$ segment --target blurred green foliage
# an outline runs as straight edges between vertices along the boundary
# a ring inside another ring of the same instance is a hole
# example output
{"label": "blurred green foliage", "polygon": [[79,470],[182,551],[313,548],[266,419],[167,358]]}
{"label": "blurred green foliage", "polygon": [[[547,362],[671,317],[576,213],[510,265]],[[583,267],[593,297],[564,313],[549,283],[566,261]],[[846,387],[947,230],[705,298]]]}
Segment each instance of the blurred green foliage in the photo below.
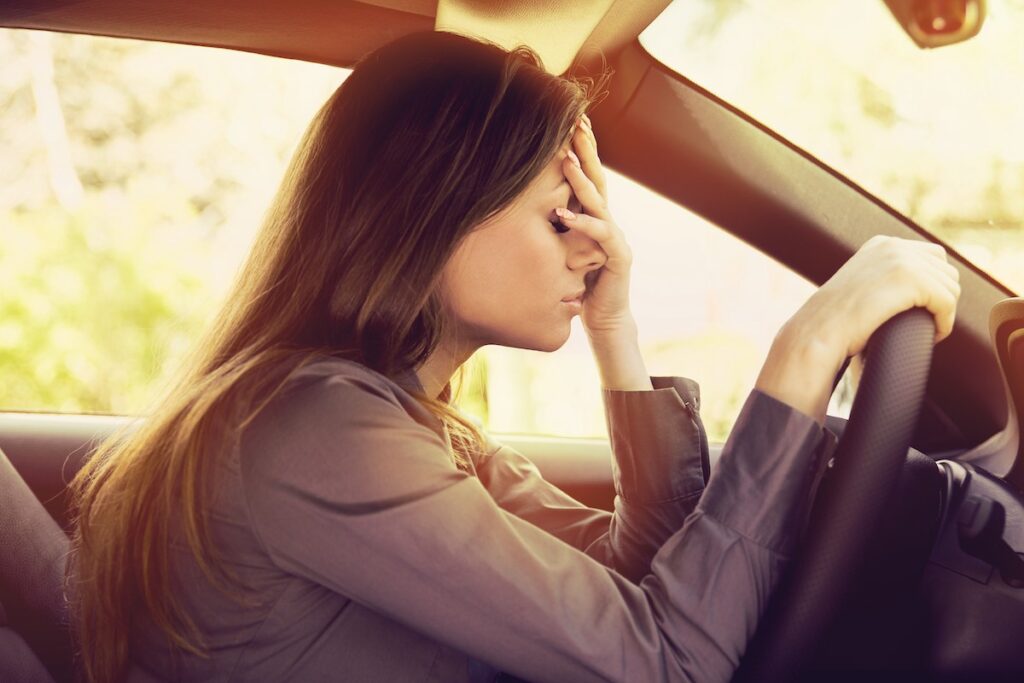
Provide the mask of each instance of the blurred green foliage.
{"label": "blurred green foliage", "polygon": [[233,52],[81,36],[2,29],[0,36],[0,273],[0,405],[3,409],[114,413],[144,413],[174,375],[229,284],[264,211],[292,147],[314,110],[343,78],[343,70]]}
{"label": "blurred green foliage", "polygon": [[186,243],[170,240],[154,249],[154,235],[137,229],[156,209],[151,205],[126,201],[121,204],[120,225],[112,226],[103,221],[110,217],[90,200],[72,212],[50,206],[8,213],[5,222],[5,238],[0,244],[0,330],[0,406],[75,412],[136,413],[151,400],[150,390],[161,383],[169,369],[164,359],[182,356],[202,322],[202,313],[193,304],[202,297],[206,287],[195,274],[177,267],[178,261],[190,257]]}

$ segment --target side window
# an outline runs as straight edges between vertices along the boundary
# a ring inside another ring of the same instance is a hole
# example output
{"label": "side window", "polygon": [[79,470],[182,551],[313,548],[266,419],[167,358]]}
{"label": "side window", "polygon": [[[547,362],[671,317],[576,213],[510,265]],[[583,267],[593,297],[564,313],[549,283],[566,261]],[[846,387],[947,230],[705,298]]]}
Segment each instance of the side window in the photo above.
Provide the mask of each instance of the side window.
{"label": "side window", "polygon": [[[702,416],[712,441],[724,441],[754,381],[777,330],[814,291],[813,285],[775,261],[685,209],[621,175],[608,171],[609,201],[617,222],[626,233],[634,254],[631,301],[640,332],[641,350],[652,375],[683,375],[701,383]],[[583,331],[576,318],[571,338],[563,349],[551,354],[487,347],[476,355],[473,370],[464,391],[466,411],[477,414],[493,432],[600,438],[606,435],[599,380]]]}
{"label": "side window", "polygon": [[[920,50],[897,25],[885,3],[854,0],[803,3],[796,12],[790,0],[729,1],[697,0],[671,3],[640,36],[640,44],[667,67],[715,93],[846,176],[950,246],[1012,291],[1024,294],[1024,136],[1018,134],[1023,103],[1019,85],[1024,79],[1021,28],[1024,24],[1024,3],[1017,0],[989,3],[983,30],[967,42],[939,50]],[[923,8],[953,7],[954,3],[914,3]]]}
{"label": "side window", "polygon": [[[247,249],[294,146],[313,113],[349,72],[340,69],[225,50],[32,31],[0,30],[0,226],[0,378],[0,410],[137,414],[147,412],[218,305]],[[763,255],[673,203],[609,171],[611,205],[635,252],[632,300],[650,373],[689,376],[702,384],[703,416],[712,439],[724,441],[777,329],[812,291],[811,285]],[[485,347],[472,361],[462,393],[463,406],[493,432],[601,438],[605,433],[599,379],[578,320],[568,344],[554,354]]]}
{"label": "side window", "polygon": [[295,144],[312,115],[348,72],[340,69],[226,50],[32,31],[0,30],[0,227],[0,410],[112,413],[144,413],[217,306],[246,251]]}

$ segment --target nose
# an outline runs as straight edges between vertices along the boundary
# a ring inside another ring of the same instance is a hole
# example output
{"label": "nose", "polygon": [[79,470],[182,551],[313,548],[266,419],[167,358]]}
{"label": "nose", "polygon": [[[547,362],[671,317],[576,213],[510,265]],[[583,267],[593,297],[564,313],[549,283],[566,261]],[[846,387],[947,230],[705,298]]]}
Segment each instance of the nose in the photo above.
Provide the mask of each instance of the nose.
{"label": "nose", "polygon": [[590,272],[600,268],[607,262],[607,255],[597,242],[578,230],[573,230],[565,235],[567,239],[567,266],[574,271]]}

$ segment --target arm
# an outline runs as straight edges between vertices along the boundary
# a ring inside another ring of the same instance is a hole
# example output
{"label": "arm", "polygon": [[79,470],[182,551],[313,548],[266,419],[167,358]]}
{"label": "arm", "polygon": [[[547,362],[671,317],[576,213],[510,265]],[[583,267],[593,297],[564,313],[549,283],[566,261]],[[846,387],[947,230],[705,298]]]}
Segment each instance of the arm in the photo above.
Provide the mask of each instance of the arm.
{"label": "arm", "polygon": [[[632,258],[628,244],[608,211],[604,175],[596,151],[596,140],[584,115],[572,136],[572,146],[578,154],[568,152],[562,168],[587,216],[559,209],[563,225],[580,231],[598,245],[607,258],[600,270],[589,273],[582,319],[601,379],[613,454],[613,474],[616,488],[615,515],[588,513],[545,482],[522,461],[522,457],[499,451],[493,468],[507,474],[501,479],[480,475],[500,505],[520,517],[533,522],[635,581],[647,574],[652,556],[691,512],[703,488],[708,468],[707,442],[696,409],[696,389],[680,381],[677,387],[651,384],[640,352],[635,322],[629,308],[629,275]],[[566,523],[575,523],[574,533],[564,534]]]}
{"label": "arm", "polygon": [[617,494],[614,514],[586,507],[546,480],[528,459],[512,449],[492,441],[488,456],[481,459],[476,469],[482,483],[498,505],[518,517],[532,523],[636,582],[650,571],[651,558],[692,512],[703,489],[709,466],[707,438],[699,416],[699,391],[696,383],[689,379],[656,377],[646,380],[656,388],[650,391],[604,391],[604,401],[613,456],[613,476]]}
{"label": "arm", "polygon": [[[333,378],[306,386],[272,405],[273,411],[242,438],[242,473],[252,524],[272,560],[285,571],[302,576],[508,672],[535,681],[727,681],[732,674],[795,539],[795,520],[805,513],[815,463],[821,460],[822,431],[813,421],[755,391],[697,509],[656,555],[649,572],[638,585],[546,532],[500,508],[477,479],[455,469],[438,434],[410,419],[381,380]],[[775,496],[770,513],[758,511],[765,495]]]}

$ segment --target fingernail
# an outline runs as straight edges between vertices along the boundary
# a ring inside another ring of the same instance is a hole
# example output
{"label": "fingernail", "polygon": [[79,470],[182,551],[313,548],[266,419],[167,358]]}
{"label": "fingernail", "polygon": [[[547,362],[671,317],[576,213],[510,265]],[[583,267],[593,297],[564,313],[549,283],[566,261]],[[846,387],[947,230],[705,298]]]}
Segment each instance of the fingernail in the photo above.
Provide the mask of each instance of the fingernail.
{"label": "fingernail", "polygon": [[581,168],[581,163],[578,157],[572,150],[568,150],[567,155],[574,164],[579,168]]}
{"label": "fingernail", "polygon": [[554,210],[558,216],[563,219],[572,220],[576,218],[576,214],[564,208],[559,207]]}
{"label": "fingernail", "polygon": [[583,123],[587,128],[591,128],[592,126],[591,122],[588,116],[584,113],[580,117]]}

